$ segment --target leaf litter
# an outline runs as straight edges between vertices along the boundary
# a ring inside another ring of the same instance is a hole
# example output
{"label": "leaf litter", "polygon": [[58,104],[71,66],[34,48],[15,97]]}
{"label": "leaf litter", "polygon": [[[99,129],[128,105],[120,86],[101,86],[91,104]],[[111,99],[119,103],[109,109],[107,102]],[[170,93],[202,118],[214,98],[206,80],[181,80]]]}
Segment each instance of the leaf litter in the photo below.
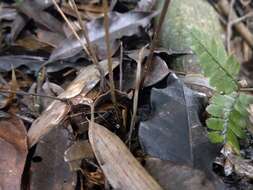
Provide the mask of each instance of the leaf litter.
{"label": "leaf litter", "polygon": [[[36,1],[22,0],[14,3],[5,1],[0,3],[0,93],[0,151],[0,189],[7,189],[114,189],[178,189],[182,190],[199,189],[217,190],[241,186],[250,189],[252,176],[252,131],[245,132],[246,140],[239,142],[241,146],[240,157],[230,147],[213,144],[207,138],[209,130],[203,122],[211,118],[204,110],[216,90],[202,74],[183,73],[174,69],[174,61],[193,56],[193,52],[186,48],[180,49],[161,47],[158,43],[162,23],[166,16],[166,11],[171,1],[165,0],[163,10],[156,9],[156,0],[145,0],[135,1],[115,0],[63,1],[49,0]],[[232,185],[228,185],[228,180],[232,180]],[[251,107],[247,110],[252,113]]]}

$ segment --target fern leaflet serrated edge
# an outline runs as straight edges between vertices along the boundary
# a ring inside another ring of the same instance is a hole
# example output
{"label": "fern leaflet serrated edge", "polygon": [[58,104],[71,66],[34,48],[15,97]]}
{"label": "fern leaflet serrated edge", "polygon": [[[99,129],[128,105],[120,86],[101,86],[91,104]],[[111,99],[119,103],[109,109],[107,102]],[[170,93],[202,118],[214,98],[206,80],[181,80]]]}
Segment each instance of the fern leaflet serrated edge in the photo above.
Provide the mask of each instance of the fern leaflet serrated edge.
{"label": "fern leaflet serrated edge", "polygon": [[238,90],[239,89],[237,80],[229,73],[215,57],[215,56],[212,55],[212,54],[201,41],[201,40],[198,39],[192,31],[191,33],[193,37],[199,44],[204,50],[211,58],[218,66],[218,67],[222,69],[225,74],[234,82],[237,88],[236,90]]}

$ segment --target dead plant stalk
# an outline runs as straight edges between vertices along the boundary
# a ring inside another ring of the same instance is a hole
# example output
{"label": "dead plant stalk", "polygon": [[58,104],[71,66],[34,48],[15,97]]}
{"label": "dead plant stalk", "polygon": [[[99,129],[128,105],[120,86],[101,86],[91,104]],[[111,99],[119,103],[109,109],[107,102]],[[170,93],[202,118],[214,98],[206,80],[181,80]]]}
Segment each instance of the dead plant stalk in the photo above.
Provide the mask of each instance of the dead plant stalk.
{"label": "dead plant stalk", "polygon": [[83,49],[92,60],[99,72],[101,79],[101,86],[103,89],[104,85],[104,72],[102,68],[100,66],[97,59],[95,52],[90,43],[87,31],[84,26],[81,19],[80,15],[78,11],[75,3],[74,0],[72,2],[76,11],[79,23],[83,30],[85,39],[86,40],[87,48],[84,42],[80,37],[75,30],[73,26],[68,19],[59,6],[56,2],[57,1],[53,0],[52,1],[57,10],[61,15],[67,24],[68,26],[71,30],[76,38],[80,43],[81,44]]}
{"label": "dead plant stalk", "polygon": [[79,12],[76,4],[74,0],[71,0],[71,2],[76,13],[78,20],[80,26],[83,32],[84,37],[87,45],[87,49],[92,60],[97,67],[97,68],[99,71],[101,77],[100,82],[100,86],[103,92],[104,90],[104,71],[99,65],[97,57],[94,49],[89,39],[89,37],[86,26],[83,22],[81,16]]}
{"label": "dead plant stalk", "polygon": [[158,24],[155,29],[153,38],[150,45],[150,52],[147,59],[146,65],[146,69],[145,69],[143,77],[142,82],[143,83],[147,74],[150,72],[151,66],[153,59],[154,51],[157,44],[158,39],[161,28],[164,21],[164,19],[166,15],[170,2],[170,0],[165,0],[161,13],[159,19]]}
{"label": "dead plant stalk", "polygon": [[118,110],[116,97],[115,90],[114,79],[113,75],[112,60],[111,55],[110,40],[109,31],[109,27],[108,6],[108,0],[103,0],[103,5],[104,17],[104,21],[105,37],[105,41],[107,49],[107,55],[108,65],[109,77],[110,81],[109,82],[111,94],[113,104],[115,108],[117,114],[118,116]]}

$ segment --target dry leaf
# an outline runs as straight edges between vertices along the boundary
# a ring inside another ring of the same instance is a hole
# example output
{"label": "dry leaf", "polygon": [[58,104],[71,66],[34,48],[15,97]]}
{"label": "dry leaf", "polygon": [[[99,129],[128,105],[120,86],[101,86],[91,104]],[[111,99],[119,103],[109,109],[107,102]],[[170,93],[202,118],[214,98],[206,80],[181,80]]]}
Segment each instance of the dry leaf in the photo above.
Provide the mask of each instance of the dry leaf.
{"label": "dry leaf", "polygon": [[21,179],[25,163],[28,150],[27,149],[27,139],[26,135],[27,133],[25,127],[22,122],[22,121],[17,118],[13,116],[11,118],[2,120],[0,122],[0,153],[1,151],[0,158],[0,190],[19,190],[21,187]]}
{"label": "dry leaf", "polygon": [[94,124],[90,123],[89,134],[89,139],[96,157],[105,175],[114,189],[127,190],[146,190],[144,189],[153,190],[159,190],[163,189],[160,186],[147,172],[134,157],[124,144],[116,135],[112,133],[104,127],[98,124]]}

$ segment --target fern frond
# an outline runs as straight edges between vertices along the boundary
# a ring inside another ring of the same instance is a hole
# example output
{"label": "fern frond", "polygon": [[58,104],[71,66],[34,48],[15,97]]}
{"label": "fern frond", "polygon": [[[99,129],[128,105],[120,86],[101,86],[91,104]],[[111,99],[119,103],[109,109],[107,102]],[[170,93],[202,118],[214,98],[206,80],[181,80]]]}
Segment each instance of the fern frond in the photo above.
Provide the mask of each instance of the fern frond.
{"label": "fern frond", "polygon": [[210,39],[208,35],[204,33],[202,33],[197,30],[193,29],[192,32],[193,39],[192,44],[193,44],[192,48],[198,57],[199,58],[199,62],[203,69],[204,75],[209,78],[210,85],[216,88],[218,92],[223,92],[227,94],[238,90],[238,83],[236,77],[239,72],[240,67],[239,63],[235,60],[233,56],[228,56],[222,43],[220,43],[216,40]]}
{"label": "fern frond", "polygon": [[211,100],[211,104],[207,107],[207,111],[211,116],[206,122],[209,129],[208,135],[210,140],[214,143],[227,143],[234,147],[237,153],[239,153],[239,147],[238,138],[242,139],[246,137],[245,130],[247,126],[248,113],[246,109],[252,101],[252,96],[247,95],[242,93],[233,93],[228,95],[218,95],[214,96]]}
{"label": "fern frond", "polygon": [[222,43],[209,38],[208,35],[197,30],[192,30],[193,42],[193,50],[196,54],[203,69],[204,75],[209,78],[210,85],[216,88],[217,94],[212,97],[210,104],[206,109],[210,116],[206,123],[209,130],[208,135],[212,143],[219,143],[230,144],[239,155],[239,148],[240,150],[238,139],[243,139],[246,135],[246,130],[248,118],[248,113],[247,109],[253,100],[252,96],[239,92],[239,86],[236,78],[240,70],[240,66],[233,56],[228,56]]}

